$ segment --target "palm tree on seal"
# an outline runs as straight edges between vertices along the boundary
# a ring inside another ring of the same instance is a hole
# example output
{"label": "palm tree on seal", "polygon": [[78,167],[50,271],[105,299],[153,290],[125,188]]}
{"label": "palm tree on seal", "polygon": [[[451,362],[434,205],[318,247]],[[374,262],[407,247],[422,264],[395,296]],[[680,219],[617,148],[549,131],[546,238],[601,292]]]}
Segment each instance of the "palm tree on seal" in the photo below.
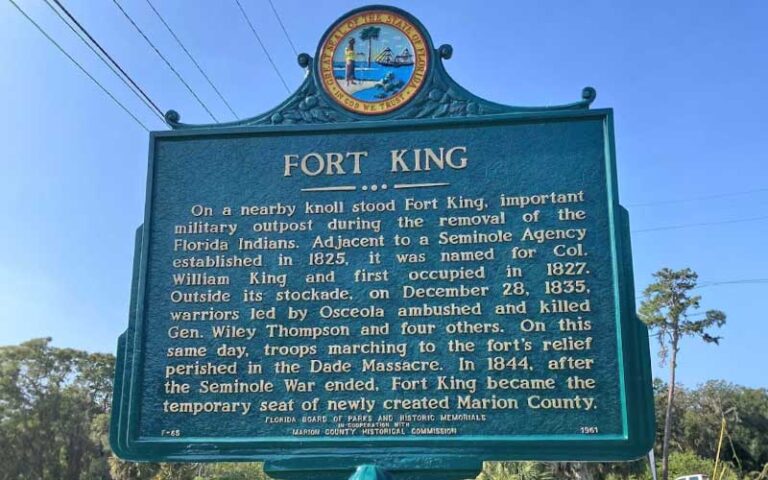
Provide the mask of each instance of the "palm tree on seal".
{"label": "palm tree on seal", "polygon": [[381,28],[379,27],[371,26],[363,29],[360,34],[360,39],[363,41],[367,41],[369,46],[368,51],[368,68],[372,67],[371,66],[372,48],[372,41],[379,39]]}

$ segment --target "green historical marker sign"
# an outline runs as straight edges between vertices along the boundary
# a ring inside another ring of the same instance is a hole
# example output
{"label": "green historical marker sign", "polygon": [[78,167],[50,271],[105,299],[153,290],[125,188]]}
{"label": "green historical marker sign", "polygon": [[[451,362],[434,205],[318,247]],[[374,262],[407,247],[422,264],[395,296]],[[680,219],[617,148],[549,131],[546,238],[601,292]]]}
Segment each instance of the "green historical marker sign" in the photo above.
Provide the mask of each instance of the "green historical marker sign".
{"label": "green historical marker sign", "polygon": [[589,110],[596,93],[587,87],[579,103],[547,108],[519,108],[490,103],[467,92],[448,76],[442,64],[453,52],[449,45],[435,49],[419,21],[397,8],[374,6],[351,11],[326,31],[314,59],[302,54],[298,61],[312,72],[295,94],[271,112],[228,125],[185,126],[174,111],[166,116],[174,131],[151,134],[146,217],[137,235],[130,325],[119,344],[112,441],[116,454],[128,459],[182,461],[265,460],[272,476],[344,476],[361,464],[375,464],[399,477],[420,477],[432,472],[459,477],[476,473],[484,459],[627,460],[643,455],[651,446],[654,432],[647,331],[635,316],[627,212],[618,204],[611,109]]}

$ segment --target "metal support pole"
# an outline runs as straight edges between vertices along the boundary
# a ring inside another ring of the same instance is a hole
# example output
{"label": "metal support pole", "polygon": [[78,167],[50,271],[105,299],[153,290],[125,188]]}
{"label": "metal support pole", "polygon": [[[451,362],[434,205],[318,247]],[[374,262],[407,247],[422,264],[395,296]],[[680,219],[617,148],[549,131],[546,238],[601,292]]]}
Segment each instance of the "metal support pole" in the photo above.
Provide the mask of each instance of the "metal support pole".
{"label": "metal support pole", "polygon": [[391,475],[385,470],[375,465],[359,465],[356,470],[349,478],[349,480],[393,480]]}

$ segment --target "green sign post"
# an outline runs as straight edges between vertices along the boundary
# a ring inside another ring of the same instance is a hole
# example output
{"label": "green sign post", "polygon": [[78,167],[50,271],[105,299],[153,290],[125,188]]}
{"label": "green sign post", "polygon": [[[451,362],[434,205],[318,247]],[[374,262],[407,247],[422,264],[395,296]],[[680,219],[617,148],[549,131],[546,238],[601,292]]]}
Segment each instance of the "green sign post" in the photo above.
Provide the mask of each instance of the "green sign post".
{"label": "green sign post", "polygon": [[137,236],[129,330],[120,337],[112,433],[113,450],[122,458],[149,461],[266,461],[267,472],[278,478],[343,478],[360,466],[358,476],[466,478],[477,474],[484,460],[629,460],[644,455],[651,446],[654,432],[647,329],[636,319],[627,212],[618,204],[611,109],[589,110],[596,91],[585,88],[580,102],[556,107],[511,107],[488,102],[469,93],[449,78],[442,63],[453,54],[450,45],[434,48],[425,27],[404,11],[376,5],[349,12],[326,31],[314,59],[303,53],[298,60],[310,73],[298,91],[274,110],[254,118],[225,125],[186,125],[174,111],[166,114],[173,131],[151,134],[146,216]]}

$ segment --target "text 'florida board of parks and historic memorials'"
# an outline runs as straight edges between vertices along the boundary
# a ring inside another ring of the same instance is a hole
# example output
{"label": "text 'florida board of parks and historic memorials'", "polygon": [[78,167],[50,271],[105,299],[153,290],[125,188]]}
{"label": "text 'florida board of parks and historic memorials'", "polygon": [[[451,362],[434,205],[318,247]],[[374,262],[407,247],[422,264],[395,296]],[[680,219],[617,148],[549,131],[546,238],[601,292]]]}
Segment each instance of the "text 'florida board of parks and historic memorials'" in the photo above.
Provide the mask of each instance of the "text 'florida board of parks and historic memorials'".
{"label": "text 'florida board of parks and historic memorials'", "polygon": [[324,136],[311,133],[284,138],[256,133],[223,143],[213,137],[194,140],[199,148],[186,148],[186,140],[165,141],[155,151],[151,213],[147,231],[149,249],[143,311],[145,322],[145,367],[141,411],[141,432],[147,436],[203,437],[217,431],[217,418],[237,416],[248,420],[237,424],[237,436],[342,437],[622,434],[617,337],[617,318],[604,138],[599,120],[569,123],[498,124],[470,130],[443,126],[388,135],[366,130]]}

